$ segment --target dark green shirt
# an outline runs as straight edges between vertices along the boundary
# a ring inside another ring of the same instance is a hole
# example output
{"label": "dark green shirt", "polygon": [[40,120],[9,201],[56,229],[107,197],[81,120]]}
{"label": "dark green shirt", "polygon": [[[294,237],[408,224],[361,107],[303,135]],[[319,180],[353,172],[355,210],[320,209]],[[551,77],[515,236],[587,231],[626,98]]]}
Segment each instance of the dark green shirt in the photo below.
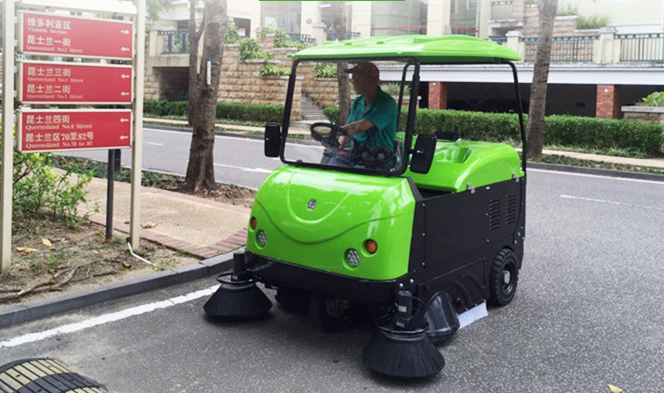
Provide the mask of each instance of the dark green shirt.
{"label": "dark green shirt", "polygon": [[357,142],[375,148],[383,145],[387,147],[394,153],[394,141],[396,132],[397,112],[397,108],[395,100],[389,95],[382,91],[379,87],[376,95],[368,107],[363,96],[361,95],[355,98],[351,106],[347,124],[362,120],[370,121],[374,126],[368,130],[358,133],[354,137]]}

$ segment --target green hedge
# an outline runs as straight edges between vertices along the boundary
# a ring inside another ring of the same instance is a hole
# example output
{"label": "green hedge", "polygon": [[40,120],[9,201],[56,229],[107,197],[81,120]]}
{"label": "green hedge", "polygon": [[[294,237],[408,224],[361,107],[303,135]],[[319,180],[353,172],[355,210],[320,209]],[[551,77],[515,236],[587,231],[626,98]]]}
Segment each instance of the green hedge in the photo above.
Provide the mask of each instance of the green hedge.
{"label": "green hedge", "polygon": [[[241,121],[262,122],[282,122],[283,110],[283,105],[264,105],[242,104],[226,103],[218,102],[216,112],[217,119],[229,119]],[[159,100],[144,100],[144,115],[149,116],[187,116],[188,112],[188,101],[179,101],[175,102]]]}
{"label": "green hedge", "polygon": [[[553,145],[577,147],[589,149],[609,149],[616,148],[637,151],[651,157],[663,156],[663,126],[657,123],[644,124],[631,121],[572,116],[553,115],[546,117],[544,139],[544,145]],[[519,123],[517,114],[506,114],[471,112],[465,111],[417,109],[416,132],[430,134],[437,132],[458,132],[462,138],[470,140],[520,142]],[[338,113],[337,107],[324,108],[324,113],[331,122],[337,123]],[[406,118],[406,109],[402,109],[399,130],[405,130]]]}

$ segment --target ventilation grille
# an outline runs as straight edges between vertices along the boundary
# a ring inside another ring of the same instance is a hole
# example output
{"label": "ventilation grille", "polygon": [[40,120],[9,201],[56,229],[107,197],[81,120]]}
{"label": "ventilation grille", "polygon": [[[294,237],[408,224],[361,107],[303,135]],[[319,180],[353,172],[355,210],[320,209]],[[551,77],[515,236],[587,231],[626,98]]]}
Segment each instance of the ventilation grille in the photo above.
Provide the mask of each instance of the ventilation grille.
{"label": "ventilation grille", "polygon": [[506,197],[505,220],[506,226],[513,224],[516,222],[518,210],[517,209],[517,199],[516,195],[510,195]]}
{"label": "ventilation grille", "polygon": [[501,207],[502,203],[501,199],[495,199],[491,200],[490,199],[488,217],[489,215],[489,230],[495,230],[501,228],[502,211]]}

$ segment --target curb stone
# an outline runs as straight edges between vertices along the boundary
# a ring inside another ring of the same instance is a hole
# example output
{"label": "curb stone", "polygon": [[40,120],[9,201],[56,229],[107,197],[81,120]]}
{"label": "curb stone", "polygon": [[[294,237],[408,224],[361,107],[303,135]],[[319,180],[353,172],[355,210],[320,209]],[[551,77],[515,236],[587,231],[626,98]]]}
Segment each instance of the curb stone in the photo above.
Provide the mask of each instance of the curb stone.
{"label": "curb stone", "polygon": [[663,182],[665,178],[664,174],[656,174],[644,173],[630,172],[615,170],[590,168],[564,165],[554,164],[549,164],[538,162],[529,162],[527,164],[527,174],[529,169],[529,168],[565,172],[603,176],[645,180],[652,181],[658,181]]}
{"label": "curb stone", "polygon": [[25,303],[5,308],[0,308],[0,329],[20,324],[92,305],[98,303],[146,292],[161,288],[215,275],[232,267],[234,250],[231,252],[213,257],[188,265],[153,273],[142,277],[121,281],[96,288],[48,299]]}

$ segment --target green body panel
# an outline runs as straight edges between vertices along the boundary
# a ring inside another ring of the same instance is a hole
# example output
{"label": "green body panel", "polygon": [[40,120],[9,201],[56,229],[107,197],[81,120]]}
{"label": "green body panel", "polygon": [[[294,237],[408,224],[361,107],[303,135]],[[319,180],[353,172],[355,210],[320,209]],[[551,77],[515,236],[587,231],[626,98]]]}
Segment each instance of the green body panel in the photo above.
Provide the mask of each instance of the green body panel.
{"label": "green body panel", "polygon": [[[310,169],[293,166],[281,166],[264,181],[257,194],[251,216],[257,219],[257,229],[249,228],[246,250],[255,254],[325,272],[370,280],[389,280],[407,274],[415,205],[415,201],[407,179],[402,177],[388,177],[346,173],[337,171]],[[354,268],[346,263],[345,254],[349,248],[357,249],[361,257],[361,264]],[[376,240],[379,250],[371,255],[363,245],[367,239]],[[263,248],[257,242],[257,234],[261,229],[266,233],[267,243]],[[311,199],[316,199],[316,208],[309,209]]]}
{"label": "green body panel", "polygon": [[291,55],[292,58],[301,60],[326,58],[331,59],[355,58],[404,57],[416,57],[421,64],[489,63],[496,63],[500,61],[521,61],[520,56],[512,50],[494,42],[464,35],[431,36],[421,35],[405,35],[401,36],[378,36],[359,39],[354,40],[327,42],[320,46],[310,47]]}
{"label": "green body panel", "polygon": [[515,176],[523,177],[525,173],[521,170],[519,153],[508,144],[458,140],[454,142],[440,140],[437,144],[432,165],[429,172],[425,174],[412,173],[408,170],[403,174],[412,178],[419,188],[452,192],[462,192],[470,186],[476,188],[508,180]]}

